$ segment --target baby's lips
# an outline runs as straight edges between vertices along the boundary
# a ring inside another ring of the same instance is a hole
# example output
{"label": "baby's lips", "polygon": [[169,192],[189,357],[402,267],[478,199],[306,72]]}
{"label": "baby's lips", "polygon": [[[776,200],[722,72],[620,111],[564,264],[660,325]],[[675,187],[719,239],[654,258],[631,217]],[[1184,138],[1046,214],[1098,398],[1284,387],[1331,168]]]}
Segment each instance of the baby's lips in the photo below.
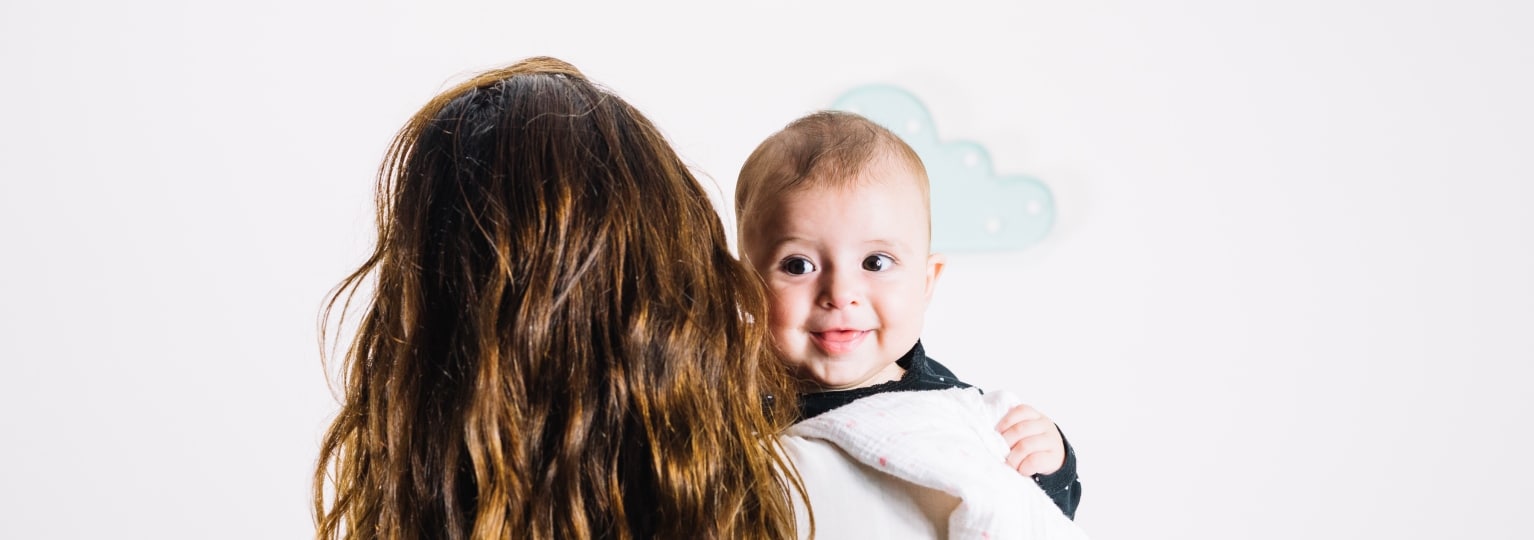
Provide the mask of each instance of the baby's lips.
{"label": "baby's lips", "polygon": [[818,332],[814,332],[819,338],[826,341],[843,342],[852,341],[862,336],[867,331],[857,330],[830,330]]}
{"label": "baby's lips", "polygon": [[839,355],[857,350],[864,340],[871,332],[866,330],[828,330],[820,332],[812,332],[811,335],[817,347],[826,353],[833,355]]}

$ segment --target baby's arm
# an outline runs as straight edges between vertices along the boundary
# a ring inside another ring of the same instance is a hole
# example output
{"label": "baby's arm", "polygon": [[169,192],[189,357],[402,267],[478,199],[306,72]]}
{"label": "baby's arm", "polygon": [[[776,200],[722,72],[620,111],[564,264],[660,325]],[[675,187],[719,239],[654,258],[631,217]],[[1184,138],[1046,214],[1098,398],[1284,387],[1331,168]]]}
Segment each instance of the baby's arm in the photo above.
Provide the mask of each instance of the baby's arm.
{"label": "baby's arm", "polygon": [[1081,496],[1081,486],[1076,474],[1075,456],[1073,451],[1054,422],[1032,407],[1024,404],[1014,407],[1001,419],[996,428],[1001,434],[1011,450],[1006,458],[1007,464],[1022,474],[1032,477],[1050,497],[1066,516],[1073,518]]}

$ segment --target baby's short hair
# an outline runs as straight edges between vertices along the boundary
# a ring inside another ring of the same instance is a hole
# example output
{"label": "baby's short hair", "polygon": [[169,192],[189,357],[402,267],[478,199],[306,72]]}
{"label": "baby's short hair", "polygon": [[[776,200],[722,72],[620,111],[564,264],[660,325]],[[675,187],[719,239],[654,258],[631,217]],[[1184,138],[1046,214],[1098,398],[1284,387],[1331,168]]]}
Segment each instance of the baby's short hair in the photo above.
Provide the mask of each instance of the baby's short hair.
{"label": "baby's short hair", "polygon": [[930,226],[930,193],[925,167],[916,152],[896,134],[863,116],[849,112],[825,110],[813,113],[797,119],[762,142],[743,164],[735,189],[735,206],[738,236],[743,239],[747,228],[768,205],[783,194],[800,189],[816,187],[841,187],[851,185],[867,165],[879,159],[894,159],[908,167],[917,179]]}

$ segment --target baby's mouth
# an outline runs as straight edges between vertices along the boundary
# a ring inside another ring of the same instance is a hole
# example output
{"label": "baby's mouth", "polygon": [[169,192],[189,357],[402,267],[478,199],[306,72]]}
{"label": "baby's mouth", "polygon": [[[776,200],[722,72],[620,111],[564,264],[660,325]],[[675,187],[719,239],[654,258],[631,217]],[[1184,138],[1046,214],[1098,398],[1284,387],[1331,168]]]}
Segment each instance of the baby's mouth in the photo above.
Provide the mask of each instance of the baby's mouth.
{"label": "baby's mouth", "polygon": [[854,351],[871,332],[866,330],[835,329],[817,332],[810,332],[811,337],[816,346],[827,354],[836,355]]}

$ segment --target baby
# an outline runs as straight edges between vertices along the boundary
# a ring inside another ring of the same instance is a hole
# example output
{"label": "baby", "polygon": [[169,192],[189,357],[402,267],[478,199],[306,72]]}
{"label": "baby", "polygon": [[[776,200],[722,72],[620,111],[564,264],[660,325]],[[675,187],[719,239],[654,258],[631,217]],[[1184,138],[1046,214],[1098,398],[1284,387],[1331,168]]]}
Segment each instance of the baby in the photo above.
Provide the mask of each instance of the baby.
{"label": "baby", "polygon": [[[761,143],[744,164],[735,190],[740,255],[761,275],[771,292],[770,327],[780,355],[808,380],[801,399],[802,419],[811,418],[864,397],[890,392],[968,388],[951,371],[927,356],[919,340],[925,311],[946,259],[930,251],[930,200],[925,167],[915,152],[895,134],[862,116],[846,112],[821,111],[796,120]],[[1052,420],[1025,404],[1011,409],[996,427],[1010,448],[1006,464],[1037,482],[1065,515],[1073,517],[1080,495],[1073,452]]]}

